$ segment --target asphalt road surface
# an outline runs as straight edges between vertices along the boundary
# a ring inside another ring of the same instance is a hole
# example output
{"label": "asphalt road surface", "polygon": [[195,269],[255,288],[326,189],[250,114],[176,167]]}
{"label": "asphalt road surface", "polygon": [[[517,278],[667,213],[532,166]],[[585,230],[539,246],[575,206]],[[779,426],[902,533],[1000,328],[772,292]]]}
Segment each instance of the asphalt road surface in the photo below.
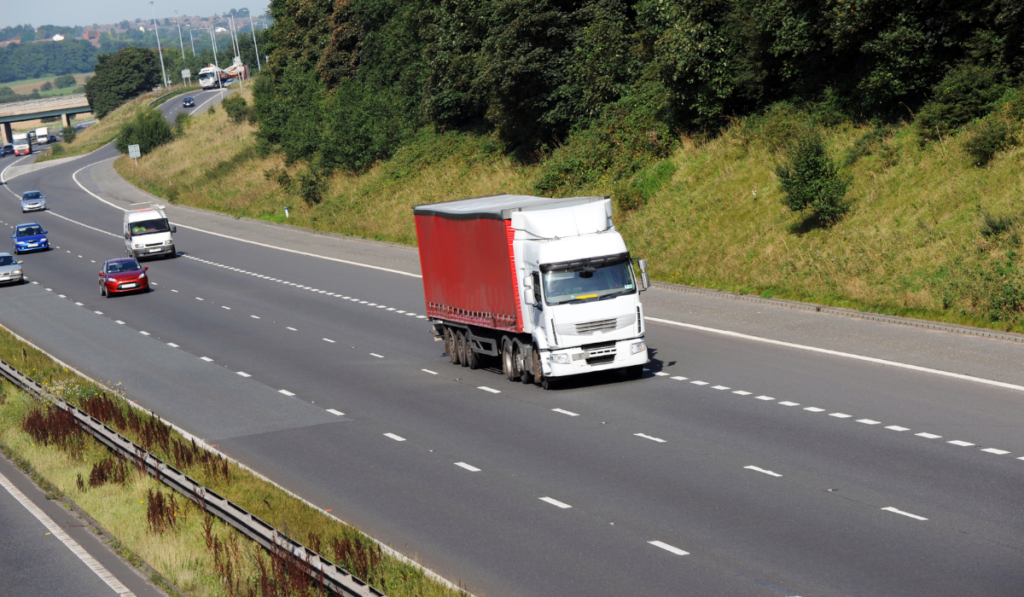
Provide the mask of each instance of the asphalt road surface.
{"label": "asphalt road surface", "polygon": [[[828,337],[804,333],[802,345],[831,348],[826,352],[691,327],[649,320],[646,337],[655,357],[641,381],[627,382],[615,375],[589,377],[554,392],[506,381],[495,371],[452,367],[428,331],[414,253],[386,246],[344,241],[172,208],[179,258],[146,262],[155,290],[149,294],[102,299],[97,281],[101,261],[124,255],[120,208],[146,199],[110,180],[110,147],[82,159],[18,176],[6,185],[14,193],[37,188],[45,192],[50,212],[22,216],[11,192],[0,203],[0,227],[36,219],[49,231],[54,251],[23,256],[32,284],[4,289],[0,322],[89,374],[121,385],[144,405],[315,503],[479,595],[887,595],[1024,596],[1024,434],[1024,388],[1014,383],[1023,346],[864,322],[831,321]],[[652,292],[650,315],[673,321],[701,306],[684,296]],[[891,363],[852,358],[876,332],[879,337],[919,338],[922,357],[899,342],[876,347]],[[304,241],[312,254],[329,245],[353,263],[387,265],[388,270],[303,254]],[[773,322],[798,316],[775,312]]]}

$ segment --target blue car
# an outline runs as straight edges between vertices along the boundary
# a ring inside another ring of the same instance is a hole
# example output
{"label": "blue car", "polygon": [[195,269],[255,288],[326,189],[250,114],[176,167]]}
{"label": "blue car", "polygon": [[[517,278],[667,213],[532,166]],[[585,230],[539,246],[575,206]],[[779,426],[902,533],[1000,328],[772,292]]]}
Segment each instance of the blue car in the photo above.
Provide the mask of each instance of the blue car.
{"label": "blue car", "polygon": [[16,232],[12,236],[15,254],[19,254],[32,251],[44,251],[49,249],[47,236],[48,232],[44,230],[38,223],[26,223],[15,226]]}

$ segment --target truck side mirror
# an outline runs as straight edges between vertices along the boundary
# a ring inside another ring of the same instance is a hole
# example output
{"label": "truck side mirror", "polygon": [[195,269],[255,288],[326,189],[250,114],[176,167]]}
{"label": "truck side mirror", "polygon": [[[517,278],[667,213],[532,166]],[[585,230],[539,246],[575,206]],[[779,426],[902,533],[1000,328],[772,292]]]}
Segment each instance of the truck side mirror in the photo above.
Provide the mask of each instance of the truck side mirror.
{"label": "truck side mirror", "polygon": [[176,227],[175,225],[171,225],[170,230],[172,234],[175,234],[177,232]]}
{"label": "truck side mirror", "polygon": [[646,272],[647,268],[647,263],[645,259],[639,259],[638,262],[639,267],[641,271],[642,272]]}
{"label": "truck side mirror", "polygon": [[127,241],[130,238],[129,233],[126,232],[124,235],[124,237]]}
{"label": "truck side mirror", "polygon": [[650,287],[650,283],[648,274],[645,271],[641,272],[642,291],[646,290]]}

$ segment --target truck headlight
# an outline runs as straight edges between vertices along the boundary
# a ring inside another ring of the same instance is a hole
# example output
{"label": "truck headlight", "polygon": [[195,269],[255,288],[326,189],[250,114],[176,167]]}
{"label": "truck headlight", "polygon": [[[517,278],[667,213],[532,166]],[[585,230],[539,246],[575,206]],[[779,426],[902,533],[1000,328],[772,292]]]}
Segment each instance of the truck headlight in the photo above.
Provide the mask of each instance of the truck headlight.
{"label": "truck headlight", "polygon": [[557,364],[570,364],[570,354],[552,354],[550,358],[552,363]]}
{"label": "truck headlight", "polygon": [[642,352],[647,349],[645,342],[641,341],[631,345],[630,350],[631,354],[634,355]]}
{"label": "truck headlight", "polygon": [[133,243],[133,248],[142,248],[142,244],[136,243],[134,245]]}
{"label": "truck headlight", "polygon": [[173,244],[173,240],[168,240],[163,243],[166,245],[171,245]]}

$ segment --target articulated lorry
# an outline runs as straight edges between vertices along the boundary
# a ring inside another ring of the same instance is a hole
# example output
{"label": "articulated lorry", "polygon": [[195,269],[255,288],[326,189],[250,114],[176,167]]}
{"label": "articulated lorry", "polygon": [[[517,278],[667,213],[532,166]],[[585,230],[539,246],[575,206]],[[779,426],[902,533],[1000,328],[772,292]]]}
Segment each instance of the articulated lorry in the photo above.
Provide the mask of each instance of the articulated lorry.
{"label": "articulated lorry", "polygon": [[14,150],[14,154],[17,156],[24,155],[28,155],[32,153],[32,145],[28,133],[15,133],[12,138]]}
{"label": "articulated lorry", "polygon": [[228,79],[228,73],[212,64],[208,64],[208,66],[201,69],[197,76],[200,87],[205,90],[210,89],[222,88],[226,83]]}
{"label": "articulated lorry", "polygon": [[628,248],[612,222],[612,205],[609,197],[584,197],[560,199],[515,195],[497,195],[414,207],[414,212],[427,312],[436,338],[443,339],[452,363],[476,369],[488,357],[499,357],[502,371],[509,380],[541,384],[547,390],[561,377],[621,368],[629,378],[639,378],[649,360],[640,292],[649,287],[645,260],[636,260],[641,273],[638,285]]}

